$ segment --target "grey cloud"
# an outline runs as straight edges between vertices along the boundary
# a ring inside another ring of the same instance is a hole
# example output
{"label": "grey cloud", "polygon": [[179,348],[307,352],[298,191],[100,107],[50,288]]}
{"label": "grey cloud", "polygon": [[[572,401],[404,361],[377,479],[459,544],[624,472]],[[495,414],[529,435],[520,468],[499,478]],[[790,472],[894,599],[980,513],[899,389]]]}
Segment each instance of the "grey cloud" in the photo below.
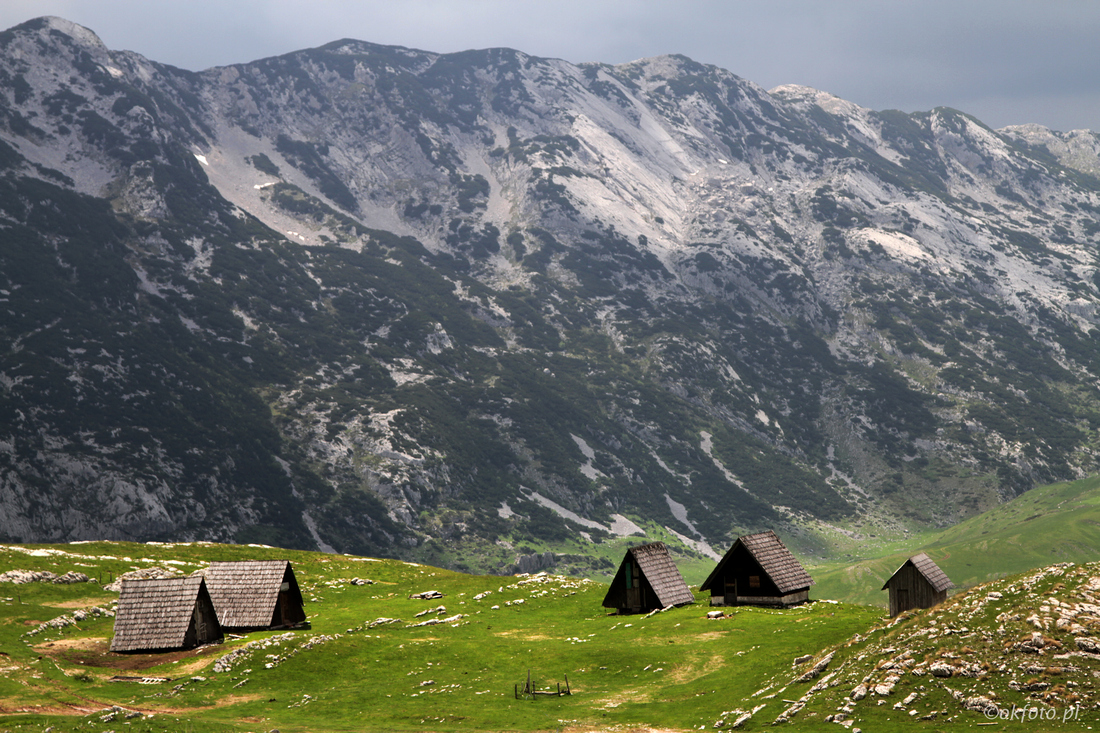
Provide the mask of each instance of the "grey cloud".
{"label": "grey cloud", "polygon": [[6,28],[39,15],[53,13],[90,27],[112,48],[131,49],[156,60],[195,70],[281,54],[347,37],[442,52],[499,46],[572,61],[622,62],[665,53],[680,53],[716,65],[768,88],[787,82],[816,87],[867,107],[917,111],[948,105],[972,114],[994,127],[1033,121],[1059,129],[1100,128],[1097,110],[1100,98],[1100,4],[1087,1],[1003,0],[833,0],[687,0],[677,3],[648,0],[561,0],[554,2],[503,0],[321,0],[193,0],[184,4],[175,0],[8,0],[0,5],[0,26]]}

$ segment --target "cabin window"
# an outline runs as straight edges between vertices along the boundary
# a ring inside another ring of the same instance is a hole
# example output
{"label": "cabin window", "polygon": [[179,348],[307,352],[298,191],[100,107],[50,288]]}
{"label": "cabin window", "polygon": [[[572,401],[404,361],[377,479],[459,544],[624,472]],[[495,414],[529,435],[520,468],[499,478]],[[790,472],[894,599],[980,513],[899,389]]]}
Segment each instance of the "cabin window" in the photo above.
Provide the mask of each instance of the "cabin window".
{"label": "cabin window", "polygon": [[632,566],[629,562],[625,566],[625,571],[626,587],[629,589],[633,587],[632,578]]}
{"label": "cabin window", "polygon": [[756,575],[749,575],[749,588],[760,588],[760,576]]}

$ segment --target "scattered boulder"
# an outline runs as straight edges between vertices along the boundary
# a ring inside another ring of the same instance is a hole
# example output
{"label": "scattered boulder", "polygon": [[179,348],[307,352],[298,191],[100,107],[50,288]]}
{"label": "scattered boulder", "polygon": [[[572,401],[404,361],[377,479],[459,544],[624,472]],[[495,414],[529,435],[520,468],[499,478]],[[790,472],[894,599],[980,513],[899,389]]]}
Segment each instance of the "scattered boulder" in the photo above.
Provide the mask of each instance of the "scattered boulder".
{"label": "scattered boulder", "polygon": [[773,725],[775,725],[787,722],[795,715],[802,710],[806,703],[802,701],[797,701],[786,709],[773,721]]}
{"label": "scattered boulder", "polygon": [[397,623],[401,623],[401,620],[396,618],[380,617],[368,624],[368,628],[374,628],[383,625],[387,625]]}
{"label": "scattered boulder", "polygon": [[433,609],[429,608],[422,611],[414,615],[417,618],[421,617],[430,613],[435,613],[439,615],[446,613],[446,607],[441,605]]}
{"label": "scattered boulder", "polygon": [[409,625],[409,628],[413,628],[427,626],[431,626],[443,624],[456,623],[466,616],[462,614],[457,614],[447,618],[431,618],[418,623]]}
{"label": "scattered boulder", "polygon": [[719,729],[725,726],[727,719],[734,716],[737,716],[730,725],[729,729],[739,729],[757,712],[765,706],[759,705],[751,711],[746,711],[738,709],[723,712],[720,718],[713,725],[714,729]]}
{"label": "scattered boulder", "polygon": [[983,713],[988,719],[994,719],[998,717],[1000,709],[995,702],[984,696],[978,695],[967,698],[963,701],[963,705],[967,709]]}
{"label": "scattered boulder", "polygon": [[736,729],[740,728],[752,717],[753,713],[751,712],[747,712],[742,714],[737,718],[734,721],[731,725],[731,728]]}
{"label": "scattered boulder", "polygon": [[422,592],[413,594],[408,597],[411,599],[416,599],[427,600],[443,598],[444,594],[436,590],[429,590]]}
{"label": "scattered boulder", "polygon": [[113,582],[103,587],[105,590],[113,592],[121,592],[122,584],[124,580],[160,579],[178,577],[182,574],[181,573],[161,567],[150,567],[136,570],[121,575]]}
{"label": "scattered boulder", "polygon": [[0,575],[0,582],[8,582],[18,584],[27,584],[35,582],[51,582],[58,577],[55,573],[45,571],[11,570]]}
{"label": "scattered boulder", "polygon": [[895,683],[891,682],[885,682],[874,686],[873,691],[874,689],[875,694],[882,697],[889,696],[894,688]]}
{"label": "scattered boulder", "polygon": [[833,658],[835,652],[831,652],[820,660],[809,670],[799,677],[795,682],[807,682],[817,677],[826,669]]}
{"label": "scattered boulder", "polygon": [[96,606],[85,610],[78,610],[71,614],[62,615],[41,624],[34,629],[25,633],[23,637],[31,637],[50,630],[63,628],[74,625],[89,618],[106,617],[111,617],[115,616],[114,611]]}
{"label": "scattered boulder", "polygon": [[1100,654],[1100,640],[1090,637],[1076,637],[1075,642],[1078,648],[1084,651],[1095,654]]}
{"label": "scattered boulder", "polygon": [[429,626],[437,625],[443,623],[442,619],[436,618],[432,618],[421,622],[410,625],[410,628]]}
{"label": "scattered boulder", "polygon": [[1028,638],[1012,645],[1011,650],[1026,653],[1041,654],[1047,646],[1053,646],[1057,647],[1062,646],[1057,641],[1045,639],[1041,632],[1033,632]]}
{"label": "scattered boulder", "polygon": [[0,574],[0,582],[8,582],[16,584],[27,584],[35,582],[48,582],[56,584],[68,584],[89,582],[90,578],[84,573],[70,571],[61,576],[49,571],[40,571],[20,570],[16,569]]}
{"label": "scattered boulder", "polygon": [[928,668],[934,677],[949,678],[954,674],[954,667],[944,662],[935,662]]}

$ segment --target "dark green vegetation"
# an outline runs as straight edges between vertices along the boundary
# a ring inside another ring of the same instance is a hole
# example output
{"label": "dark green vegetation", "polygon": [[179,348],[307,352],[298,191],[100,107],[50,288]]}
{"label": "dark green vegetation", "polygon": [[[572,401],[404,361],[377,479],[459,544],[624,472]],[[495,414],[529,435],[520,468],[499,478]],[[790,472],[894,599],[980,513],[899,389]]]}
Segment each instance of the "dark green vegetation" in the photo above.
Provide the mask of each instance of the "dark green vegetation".
{"label": "dark green vegetation", "polygon": [[949,526],[1044,484],[1097,473],[1100,424],[1097,225],[1100,183],[1086,171],[1097,156],[1096,136],[990,129],[959,111],[869,112],[790,87],[769,94],[727,72],[680,57],[577,67],[502,49],[443,55],[349,41],[196,75],[105,48],[92,35],[58,19],[39,19],[0,34],[0,496],[0,540],[118,539],[253,542],[418,560],[455,569],[511,573],[520,564],[598,576],[635,530],[683,547],[700,539],[722,552],[738,534],[773,527],[807,556],[826,561],[846,554],[846,531],[887,543]]}
{"label": "dark green vegetation", "polygon": [[[790,671],[792,658],[843,642],[881,617],[880,609],[820,603],[789,610],[738,609],[721,621],[707,620],[705,602],[650,616],[609,617],[601,605],[606,585],[558,576],[477,577],[402,562],[248,547],[86,543],[0,549],[0,572],[14,568],[62,573],[75,569],[105,581],[135,567],[159,567],[190,572],[213,560],[289,557],[304,593],[310,628],[288,632],[261,632],[190,652],[126,655],[109,653],[112,619],[95,617],[58,629],[35,630],[43,622],[93,606],[110,606],[114,596],[95,583],[3,585],[0,603],[0,649],[6,673],[0,680],[0,730],[77,731],[93,726],[140,731],[189,730],[233,731],[462,730],[583,730],[645,727],[680,730],[712,724],[729,706]],[[529,669],[537,691],[569,686],[572,696],[515,699],[515,685],[523,686]],[[219,659],[238,649],[248,650],[227,669],[214,668]],[[439,600],[411,600],[408,595],[431,589],[445,593]],[[168,678],[160,684],[139,684],[141,678]],[[447,619],[438,625],[413,626],[429,619]],[[351,585],[352,578],[374,581],[368,585]],[[381,617],[401,621],[371,625]]]}

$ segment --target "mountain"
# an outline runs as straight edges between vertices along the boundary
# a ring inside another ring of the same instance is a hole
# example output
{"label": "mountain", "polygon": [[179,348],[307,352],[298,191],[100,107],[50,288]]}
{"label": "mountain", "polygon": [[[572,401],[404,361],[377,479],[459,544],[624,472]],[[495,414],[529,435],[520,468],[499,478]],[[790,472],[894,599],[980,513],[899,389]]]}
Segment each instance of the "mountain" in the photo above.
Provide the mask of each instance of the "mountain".
{"label": "mountain", "polygon": [[722,551],[738,533],[781,526],[805,554],[826,554],[829,536],[864,537],[953,524],[1043,482],[1083,477],[1097,469],[1100,137],[1028,126],[994,130],[959,110],[871,111],[807,87],[762,88],[719,68],[671,55],[621,65],[571,64],[502,48],[443,55],[352,40],[195,74],[105,46],[91,31],[59,18],[38,18],[0,35],[0,354],[0,533],[9,540],[206,539],[408,557],[460,569],[506,570],[519,563],[583,562],[594,543],[639,533],[676,539],[686,553]]}

